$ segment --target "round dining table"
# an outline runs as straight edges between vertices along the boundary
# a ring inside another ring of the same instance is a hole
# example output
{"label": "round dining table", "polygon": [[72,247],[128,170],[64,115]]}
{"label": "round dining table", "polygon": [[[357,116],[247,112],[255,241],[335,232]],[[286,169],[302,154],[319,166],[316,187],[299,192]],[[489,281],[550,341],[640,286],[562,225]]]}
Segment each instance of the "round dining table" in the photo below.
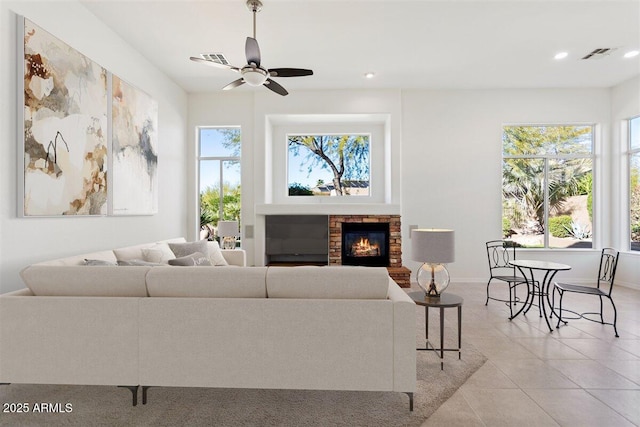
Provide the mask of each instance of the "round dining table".
{"label": "round dining table", "polygon": [[[514,260],[510,261],[510,265],[516,267],[527,281],[528,293],[525,302],[518,312],[513,315],[510,319],[517,317],[521,313],[526,314],[534,304],[534,300],[537,295],[538,299],[538,305],[540,317],[544,317],[550,332],[553,332],[546,309],[547,304],[552,315],[553,308],[549,300],[549,288],[554,277],[559,271],[571,270],[571,266],[564,264],[553,262],[537,260],[523,260]],[[544,277],[539,283],[535,281],[534,271],[544,272]]]}

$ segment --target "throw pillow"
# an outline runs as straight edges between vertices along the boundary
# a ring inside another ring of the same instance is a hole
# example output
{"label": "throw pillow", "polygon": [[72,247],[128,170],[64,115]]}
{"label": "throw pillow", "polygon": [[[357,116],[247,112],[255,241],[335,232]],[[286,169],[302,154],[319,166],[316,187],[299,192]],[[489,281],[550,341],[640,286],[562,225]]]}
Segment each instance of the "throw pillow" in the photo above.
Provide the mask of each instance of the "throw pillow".
{"label": "throw pillow", "polygon": [[91,266],[115,266],[118,264],[109,261],[96,259],[84,259],[84,265]]}
{"label": "throw pillow", "polygon": [[134,259],[132,260],[119,260],[117,265],[120,266],[163,266],[166,264],[145,261],[145,260]]}
{"label": "throw pillow", "polygon": [[118,261],[125,261],[137,259],[143,259],[142,252],[142,248],[150,246],[150,244],[146,245],[140,245],[125,247],[123,248],[113,249],[113,253]]}
{"label": "throw pillow", "polygon": [[169,265],[178,266],[210,266],[212,265],[207,256],[200,252],[196,252],[194,253],[183,257],[179,257],[168,261]]}
{"label": "throw pillow", "polygon": [[222,254],[221,250],[217,241],[208,241],[207,243],[208,253],[209,259],[212,265],[217,266],[229,266],[226,260]]}
{"label": "throw pillow", "polygon": [[202,254],[208,255],[207,241],[201,239],[200,241],[184,243],[168,243],[169,247],[174,254],[176,258],[184,257],[191,254],[198,252]]}
{"label": "throw pillow", "polygon": [[158,243],[148,248],[143,248],[142,251],[143,259],[148,262],[161,263],[167,264],[169,260],[174,259],[176,256],[166,243]]}

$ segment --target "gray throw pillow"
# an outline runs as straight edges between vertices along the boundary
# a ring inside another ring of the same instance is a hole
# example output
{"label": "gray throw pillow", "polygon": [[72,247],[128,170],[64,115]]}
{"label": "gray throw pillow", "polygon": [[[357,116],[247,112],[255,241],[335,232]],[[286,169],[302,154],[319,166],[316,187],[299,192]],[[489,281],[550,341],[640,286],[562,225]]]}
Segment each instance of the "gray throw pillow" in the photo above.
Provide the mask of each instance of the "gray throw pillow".
{"label": "gray throw pillow", "polygon": [[208,249],[206,240],[200,240],[200,241],[184,243],[169,243],[170,248],[177,258],[182,257],[193,254],[197,252],[208,256]]}
{"label": "gray throw pillow", "polygon": [[108,261],[104,260],[92,259],[84,259],[84,265],[91,266],[115,266],[118,264]]}
{"label": "gray throw pillow", "polygon": [[176,266],[211,266],[212,264],[207,256],[200,252],[197,252],[183,257],[179,257],[168,261],[169,265]]}
{"label": "gray throw pillow", "polygon": [[166,264],[150,262],[142,260],[137,259],[133,259],[133,260],[122,261],[118,260],[118,266],[165,266]]}

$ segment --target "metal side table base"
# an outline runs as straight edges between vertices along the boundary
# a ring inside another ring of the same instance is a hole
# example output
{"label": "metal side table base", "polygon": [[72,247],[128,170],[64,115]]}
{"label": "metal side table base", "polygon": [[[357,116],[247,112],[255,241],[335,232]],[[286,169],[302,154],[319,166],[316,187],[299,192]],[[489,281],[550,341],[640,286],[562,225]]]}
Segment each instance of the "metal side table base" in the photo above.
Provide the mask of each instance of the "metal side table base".
{"label": "metal side table base", "polygon": [[[425,296],[424,292],[412,292],[408,294],[417,305],[425,306],[425,347],[415,349],[419,351],[435,351],[440,359],[441,367],[442,371],[444,368],[444,351],[457,351],[460,360],[461,358],[461,333],[462,309],[463,299],[455,294],[445,293],[438,297],[429,297]],[[452,308],[457,306],[458,318],[458,348],[444,348],[444,322],[445,308]],[[429,308],[439,308],[440,320],[440,344],[439,348],[434,347],[429,338]]]}

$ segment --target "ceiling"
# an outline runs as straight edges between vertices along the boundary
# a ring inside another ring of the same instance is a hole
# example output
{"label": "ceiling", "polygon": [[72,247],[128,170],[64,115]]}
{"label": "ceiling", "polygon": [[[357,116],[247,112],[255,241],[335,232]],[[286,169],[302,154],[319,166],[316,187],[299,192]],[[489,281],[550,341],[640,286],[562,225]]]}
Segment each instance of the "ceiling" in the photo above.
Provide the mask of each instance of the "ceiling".
{"label": "ceiling", "polygon": [[[613,0],[589,1],[565,0],[548,1],[420,0],[405,1],[397,0],[262,0],[265,6],[257,15],[257,37],[262,53],[262,65],[268,68],[289,67],[314,69],[314,76],[275,79],[288,89],[426,88],[437,89],[508,88],[594,88],[611,87],[640,73],[640,55],[630,59],[622,57],[629,50],[640,50],[640,0],[617,1]],[[189,57],[203,53],[222,52],[235,67],[245,65],[244,46],[246,37],[252,35],[252,14],[242,0],[176,1],[135,1],[89,0],[82,2],[92,13],[188,92],[214,92],[239,77],[231,71],[209,67],[190,61]],[[611,54],[600,59],[579,59],[598,48],[617,48]],[[564,60],[554,60],[554,54],[564,50],[569,54]],[[263,90],[245,85],[233,90],[240,91]],[[366,72],[375,72],[374,79],[363,78]]]}

